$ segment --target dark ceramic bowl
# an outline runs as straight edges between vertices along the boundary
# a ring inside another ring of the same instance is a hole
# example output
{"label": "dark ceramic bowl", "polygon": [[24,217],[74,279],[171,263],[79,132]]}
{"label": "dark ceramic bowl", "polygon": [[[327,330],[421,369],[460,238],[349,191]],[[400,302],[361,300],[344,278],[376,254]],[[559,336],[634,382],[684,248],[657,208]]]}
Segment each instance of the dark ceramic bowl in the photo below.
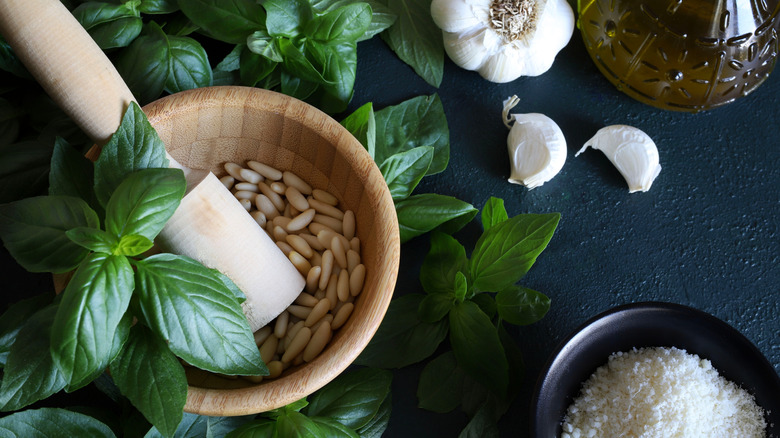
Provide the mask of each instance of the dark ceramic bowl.
{"label": "dark ceramic bowl", "polygon": [[713,316],[692,308],[676,304],[648,302],[620,306],[607,311],[588,321],[563,342],[547,364],[536,385],[531,414],[531,436],[535,438],[556,438],[560,436],[562,420],[569,406],[578,395],[582,384],[598,367],[605,364],[612,353],[643,347],[676,347],[709,360],[720,375],[742,387],[754,395],[756,401],[767,413],[767,437],[780,437],[780,378],[770,363],[752,343],[734,328]]}

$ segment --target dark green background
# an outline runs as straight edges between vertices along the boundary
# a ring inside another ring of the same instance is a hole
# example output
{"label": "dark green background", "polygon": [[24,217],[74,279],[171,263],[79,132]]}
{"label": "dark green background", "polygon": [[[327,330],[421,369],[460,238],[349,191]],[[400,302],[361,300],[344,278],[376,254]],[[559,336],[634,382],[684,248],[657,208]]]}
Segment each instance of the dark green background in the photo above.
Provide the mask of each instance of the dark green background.
{"label": "dark green background", "polygon": [[[780,127],[780,73],[776,73],[751,95],[723,108],[697,114],[661,111],[637,102],[619,92],[594,68],[576,31],[569,45],[558,55],[551,70],[539,77],[519,79],[509,84],[493,84],[445,60],[444,80],[438,89],[426,84],[378,38],[358,44],[358,76],[350,111],[371,100],[377,110],[419,95],[438,93],[445,108],[451,135],[451,160],[446,172],[423,180],[415,193],[435,192],[468,201],[480,209],[490,196],[504,198],[509,214],[559,212],[563,215],[554,238],[521,284],[548,294],[553,301],[549,314],[535,325],[511,329],[523,352],[526,363],[524,389],[501,422],[502,436],[528,436],[529,408],[533,386],[544,364],[559,342],[587,319],[615,305],[650,300],[673,302],[699,308],[731,324],[757,345],[776,369],[780,371],[780,281],[778,219],[780,212]],[[515,93],[521,100],[514,112],[542,112],[557,122],[567,138],[569,155],[560,175],[534,191],[508,183],[509,163],[506,147],[507,130],[501,120],[502,101]],[[646,131],[657,144],[663,169],[649,192],[629,194],[623,178],[601,152],[590,150],[575,159],[574,154],[601,126],[626,123]],[[392,418],[386,437],[456,437],[468,420],[460,411],[444,415],[416,409],[415,392],[421,365],[395,371]],[[2,289],[6,302],[51,287],[50,276],[26,274],[2,249],[0,258],[5,276]],[[425,235],[404,245],[396,295],[422,291],[418,278],[420,265],[429,245]],[[477,219],[455,236],[470,249],[482,230]],[[86,392],[85,401],[99,396]],[[57,405],[58,397],[46,402]]]}
{"label": "dark green background", "polygon": [[[490,196],[504,198],[509,214],[559,212],[563,215],[554,238],[520,284],[546,293],[553,300],[549,314],[535,325],[511,329],[522,350],[526,364],[524,389],[501,423],[502,436],[528,436],[529,406],[535,381],[559,342],[586,320],[611,307],[626,303],[652,300],[678,303],[701,309],[729,323],[749,338],[767,357],[777,372],[780,368],[780,229],[780,73],[775,73],[753,93],[724,107],[696,114],[660,110],[637,102],[617,90],[600,74],[586,52],[578,30],[558,57],[550,70],[539,77],[526,77],[507,84],[493,84],[445,59],[444,79],[438,90],[424,82],[377,38],[359,45],[357,82],[351,109],[371,100],[376,110],[422,94],[440,94],[450,127],[451,157],[446,172],[423,180],[415,193],[433,192],[457,197],[481,208]],[[508,183],[509,161],[506,146],[507,130],[501,120],[502,101],[515,93],[521,100],[513,113],[543,112],[561,126],[568,145],[568,156],[562,171],[551,181],[533,190]],[[629,194],[625,180],[601,152],[589,149],[575,159],[574,155],[599,128],[614,124],[630,124],[648,133],[658,146],[662,170],[649,192]],[[395,372],[393,413],[386,437],[455,437],[468,421],[463,413],[436,414],[416,409],[415,389],[421,366]],[[428,247],[428,237],[420,237],[402,246],[401,265],[396,294],[423,292],[418,280],[419,268]],[[455,236],[471,249],[482,228],[476,220]]]}

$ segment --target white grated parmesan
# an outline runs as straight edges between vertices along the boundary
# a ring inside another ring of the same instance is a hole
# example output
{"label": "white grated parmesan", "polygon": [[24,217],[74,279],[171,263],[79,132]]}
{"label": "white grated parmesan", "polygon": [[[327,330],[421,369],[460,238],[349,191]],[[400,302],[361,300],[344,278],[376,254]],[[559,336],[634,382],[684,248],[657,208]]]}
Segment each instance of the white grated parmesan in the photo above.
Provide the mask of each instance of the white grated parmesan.
{"label": "white grated parmesan", "polygon": [[569,407],[563,422],[561,438],[606,438],[621,437],[644,438],[766,438],[766,423],[763,409],[757,406],[752,395],[719,375],[709,361],[680,349],[658,347],[637,349],[627,352],[619,352],[610,356],[606,365],[600,367],[584,383],[580,394]]}

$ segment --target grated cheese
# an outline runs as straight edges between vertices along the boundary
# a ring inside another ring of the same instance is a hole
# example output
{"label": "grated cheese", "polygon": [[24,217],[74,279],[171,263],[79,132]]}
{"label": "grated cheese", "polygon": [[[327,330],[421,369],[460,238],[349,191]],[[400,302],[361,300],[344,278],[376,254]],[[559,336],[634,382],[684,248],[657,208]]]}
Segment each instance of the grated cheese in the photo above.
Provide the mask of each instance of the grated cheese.
{"label": "grated cheese", "polygon": [[583,385],[581,392],[568,409],[562,427],[562,438],[611,438],[615,437],[650,438],[766,438],[766,423],[763,409],[757,406],[752,395],[718,374],[709,361],[680,349],[656,347],[615,353],[609,357],[607,364],[598,368]]}

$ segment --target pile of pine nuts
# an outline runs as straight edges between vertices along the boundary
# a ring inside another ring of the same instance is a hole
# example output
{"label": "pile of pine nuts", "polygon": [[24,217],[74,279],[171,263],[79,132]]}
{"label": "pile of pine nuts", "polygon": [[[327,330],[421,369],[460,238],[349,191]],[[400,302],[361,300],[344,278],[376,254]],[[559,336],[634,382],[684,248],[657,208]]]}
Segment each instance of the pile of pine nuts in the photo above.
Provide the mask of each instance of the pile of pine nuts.
{"label": "pile of pine nuts", "polygon": [[230,162],[223,165],[228,174],[220,180],[229,189],[260,226],[267,232],[306,280],[305,288],[291,305],[274,320],[253,334],[262,358],[271,373],[267,376],[244,376],[253,383],[280,376],[285,369],[311,361],[319,355],[331,339],[334,331],[344,325],[354,309],[354,299],[362,292],[366,271],[365,266],[361,263],[360,242],[355,232],[356,225],[354,212],[350,210],[343,211],[338,206],[338,199],[330,193],[312,187],[297,175],[287,171],[281,171],[257,161],[247,161],[246,167]]}

